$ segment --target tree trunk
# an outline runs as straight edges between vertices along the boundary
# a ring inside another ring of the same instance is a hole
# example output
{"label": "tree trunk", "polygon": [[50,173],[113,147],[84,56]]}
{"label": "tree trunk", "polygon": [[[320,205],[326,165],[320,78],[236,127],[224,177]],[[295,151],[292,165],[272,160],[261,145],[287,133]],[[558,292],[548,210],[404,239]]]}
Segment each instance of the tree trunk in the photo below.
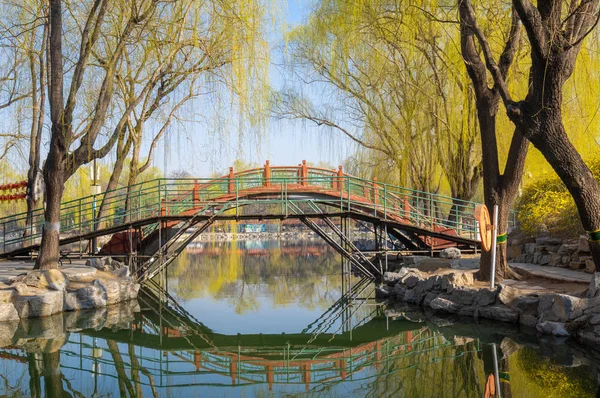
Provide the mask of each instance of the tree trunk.
{"label": "tree trunk", "polygon": [[64,108],[63,95],[62,33],[62,13],[61,0],[51,0],[49,13],[50,39],[49,47],[50,75],[49,95],[51,120],[52,124],[50,146],[48,156],[44,168],[44,175],[46,191],[45,223],[43,229],[39,255],[35,265],[35,269],[49,269],[58,267],[60,231],[60,209],[64,188],[66,164],[67,142],[66,136],[68,132],[63,123]]}
{"label": "tree trunk", "polygon": [[[107,209],[107,204],[114,195],[112,191],[116,189],[123,170],[125,161],[131,146],[131,141],[129,138],[125,144],[126,145],[117,145],[117,156],[113,167],[113,171],[108,182],[105,194],[98,210],[96,219],[100,221],[100,229],[104,227],[106,223],[101,220],[105,216]],[[125,132],[121,133],[125,135]]]}
{"label": "tree trunk", "polygon": [[534,146],[540,150],[567,188],[574,200],[583,226],[588,233],[590,251],[596,267],[596,271],[600,272],[600,234],[595,232],[600,231],[600,187],[590,170],[568,138],[562,120],[560,110],[548,108],[540,116],[540,130],[545,134],[533,134],[530,139]]}

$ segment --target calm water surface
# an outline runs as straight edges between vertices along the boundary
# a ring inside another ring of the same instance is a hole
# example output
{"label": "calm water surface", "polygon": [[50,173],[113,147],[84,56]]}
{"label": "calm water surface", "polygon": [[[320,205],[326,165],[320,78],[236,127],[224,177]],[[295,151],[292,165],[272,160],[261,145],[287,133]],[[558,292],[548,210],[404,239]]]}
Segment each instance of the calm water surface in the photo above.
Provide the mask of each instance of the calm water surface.
{"label": "calm water surface", "polygon": [[[138,307],[135,303],[92,312],[62,314],[50,318],[0,326],[0,396],[129,397],[268,397],[272,396],[379,397],[592,397],[597,395],[599,355],[592,350],[561,340],[538,337],[512,326],[495,323],[457,323],[453,319],[438,317],[408,307],[384,308],[372,299],[373,287],[354,278],[342,284],[340,257],[319,241],[270,241],[194,242],[160,281],[165,289],[155,286],[141,293]],[[344,298],[357,291],[350,306]]]}

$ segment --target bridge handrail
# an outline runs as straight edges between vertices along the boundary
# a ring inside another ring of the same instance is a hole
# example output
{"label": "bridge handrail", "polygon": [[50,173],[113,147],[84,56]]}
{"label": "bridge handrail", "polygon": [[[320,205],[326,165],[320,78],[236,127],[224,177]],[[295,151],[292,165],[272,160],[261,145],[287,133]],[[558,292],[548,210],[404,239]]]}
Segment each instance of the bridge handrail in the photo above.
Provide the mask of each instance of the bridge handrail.
{"label": "bridge handrail", "polygon": [[[302,165],[300,166],[271,166],[267,175],[266,168],[257,168],[212,178],[159,178],[122,187],[96,195],[90,195],[61,203],[61,222],[64,228],[60,234],[86,231],[99,225],[124,225],[128,221],[137,220],[186,211],[230,195],[236,195],[236,205],[245,205],[243,194],[253,189],[270,187],[270,191],[284,191],[291,187],[305,186],[310,189],[317,187],[328,193],[337,192],[338,199],[330,199],[343,207],[360,206],[372,208],[376,213],[386,218],[410,220],[418,225],[455,229],[458,235],[464,232],[473,235],[476,229],[472,211],[476,206],[475,202],[453,198],[449,196],[426,192],[344,174],[338,171]],[[0,237],[5,252],[6,246],[29,240],[31,244],[40,236],[43,223],[43,208],[33,211],[33,225],[25,226],[27,212],[1,217],[2,233]],[[106,210],[101,218],[95,217],[101,202]],[[455,220],[446,217],[447,211],[455,210]],[[126,211],[127,200],[131,203]]]}

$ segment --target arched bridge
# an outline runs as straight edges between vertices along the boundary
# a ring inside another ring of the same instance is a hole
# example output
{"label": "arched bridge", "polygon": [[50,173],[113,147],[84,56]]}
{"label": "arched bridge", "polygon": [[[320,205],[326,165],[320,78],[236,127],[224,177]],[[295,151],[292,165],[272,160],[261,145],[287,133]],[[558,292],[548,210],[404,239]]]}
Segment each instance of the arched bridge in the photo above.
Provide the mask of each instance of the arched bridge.
{"label": "arched bridge", "polygon": [[[342,168],[331,170],[308,166],[304,161],[297,166],[271,166],[267,160],[265,167],[238,172],[231,169],[228,175],[215,178],[161,178],[63,203],[61,207],[61,245],[80,243],[100,236],[111,236],[110,242],[103,247],[100,253],[130,255],[135,254],[140,279],[150,278],[169,264],[183,248],[216,221],[275,220],[298,219],[331,244],[356,269],[371,275],[383,272],[381,267],[374,264],[353,243],[350,219],[372,224],[378,251],[386,251],[392,239],[398,249],[432,251],[451,246],[476,249],[479,245],[473,213],[476,203],[359,178],[343,173]],[[39,247],[44,220],[42,208],[34,211],[33,222],[28,224],[26,213],[0,218],[1,233],[0,256],[9,257],[34,255]]]}

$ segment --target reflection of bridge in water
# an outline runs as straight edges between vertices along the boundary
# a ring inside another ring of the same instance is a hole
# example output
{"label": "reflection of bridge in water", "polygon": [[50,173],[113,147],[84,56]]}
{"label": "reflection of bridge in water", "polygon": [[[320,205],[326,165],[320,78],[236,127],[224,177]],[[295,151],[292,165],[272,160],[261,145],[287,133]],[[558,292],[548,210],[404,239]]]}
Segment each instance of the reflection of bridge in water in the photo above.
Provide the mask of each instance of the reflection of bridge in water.
{"label": "reflection of bridge in water", "polygon": [[[421,325],[407,322],[393,322],[388,329],[382,325],[382,320],[356,328],[351,338],[343,333],[326,344],[316,340],[310,345],[303,344],[308,335],[272,335],[244,335],[228,336],[207,332],[208,342],[189,332],[196,328],[205,329],[204,325],[191,325],[174,327],[155,324],[153,319],[143,312],[135,322],[133,330],[115,333],[110,330],[84,330],[79,337],[71,338],[61,350],[62,357],[78,358],[79,364],[67,362],[61,365],[61,370],[87,373],[97,377],[109,377],[121,383],[128,372],[139,375],[134,382],[151,389],[156,397],[156,388],[267,385],[271,389],[278,384],[303,386],[308,391],[312,385],[329,385],[346,381],[361,381],[400,370],[399,363],[405,364],[406,368],[425,365],[479,351],[476,341],[466,346],[456,344],[439,333]],[[28,363],[31,359],[23,347],[7,347],[0,350],[0,359]],[[377,336],[372,335],[375,330],[380,330]],[[115,366],[116,372],[107,371]]]}

